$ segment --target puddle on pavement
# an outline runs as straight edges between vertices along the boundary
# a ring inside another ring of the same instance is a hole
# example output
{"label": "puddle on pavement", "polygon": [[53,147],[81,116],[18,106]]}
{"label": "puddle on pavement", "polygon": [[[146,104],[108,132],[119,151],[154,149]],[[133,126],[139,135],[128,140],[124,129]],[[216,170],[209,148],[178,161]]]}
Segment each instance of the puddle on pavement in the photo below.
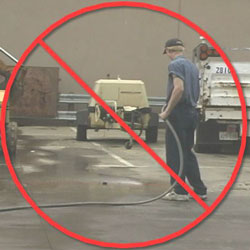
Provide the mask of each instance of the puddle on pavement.
{"label": "puddle on pavement", "polygon": [[[133,177],[136,176],[133,168],[110,168],[100,169],[91,167],[100,164],[100,157],[105,158],[106,154],[104,151],[93,148],[87,148],[71,147],[68,144],[60,145],[60,141],[48,140],[40,140],[28,137],[22,142],[17,153],[17,157],[15,163],[16,170],[19,178],[34,200],[38,199],[44,201],[55,200],[63,202],[86,201],[108,201],[128,199],[136,200],[140,200],[140,197],[145,197],[158,195],[169,187],[169,182],[161,183],[157,182],[154,186]],[[121,140],[117,140],[114,146],[121,145]]]}

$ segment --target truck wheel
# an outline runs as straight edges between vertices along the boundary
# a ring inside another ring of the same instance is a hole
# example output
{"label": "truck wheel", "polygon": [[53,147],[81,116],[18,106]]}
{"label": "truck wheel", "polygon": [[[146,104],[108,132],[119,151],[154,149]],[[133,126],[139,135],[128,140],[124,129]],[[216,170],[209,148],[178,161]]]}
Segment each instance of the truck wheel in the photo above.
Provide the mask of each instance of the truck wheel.
{"label": "truck wheel", "polygon": [[221,145],[216,144],[212,145],[208,144],[210,145],[202,144],[195,144],[194,147],[194,151],[197,153],[212,153],[216,154],[221,152]]}
{"label": "truck wheel", "polygon": [[87,127],[83,125],[78,125],[77,127],[77,131],[76,140],[79,141],[86,141],[87,139]]}
{"label": "truck wheel", "polygon": [[194,147],[194,151],[197,153],[208,153],[209,151],[208,146],[203,144],[195,144]]}
{"label": "truck wheel", "polygon": [[[203,139],[201,135],[199,130],[197,130],[195,134],[195,139],[194,146],[193,148],[196,153],[219,153],[221,149],[221,145],[217,143],[217,144],[213,142],[207,143]],[[210,133],[206,132],[211,135],[211,131]],[[202,132],[204,132],[203,130]]]}
{"label": "truck wheel", "polygon": [[158,132],[158,127],[156,126],[152,127],[149,127],[146,131],[146,142],[152,143],[156,143],[157,142]]}
{"label": "truck wheel", "polygon": [[203,139],[203,134],[205,133],[202,129],[202,133],[201,135],[201,130],[199,126],[195,132],[194,144],[193,148],[196,153],[213,153],[209,151],[211,150],[211,144],[206,144],[204,140]]}
{"label": "truck wheel", "polygon": [[18,127],[16,122],[11,122],[7,124],[6,129],[6,135],[7,145],[10,157],[15,157],[16,153],[17,141]]}
{"label": "truck wheel", "polygon": [[210,120],[205,122],[200,121],[195,132],[194,150],[198,153],[219,153],[221,149],[221,145],[219,141],[218,140],[219,127],[216,121]]}

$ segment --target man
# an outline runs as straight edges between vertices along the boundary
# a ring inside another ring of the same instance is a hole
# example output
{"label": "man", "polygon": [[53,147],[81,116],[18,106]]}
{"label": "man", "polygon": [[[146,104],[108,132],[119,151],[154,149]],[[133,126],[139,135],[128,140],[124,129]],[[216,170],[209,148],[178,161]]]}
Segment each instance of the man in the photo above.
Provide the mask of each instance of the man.
{"label": "man", "polygon": [[[200,92],[199,81],[199,73],[197,67],[183,56],[184,49],[184,45],[182,41],[178,39],[171,39],[166,42],[164,53],[172,60],[168,67],[169,78],[168,80],[166,104],[159,115],[163,120],[168,119],[174,128],[178,136],[182,146],[184,161],[183,171],[181,177],[183,181],[187,180],[197,194],[202,199],[207,199],[207,189],[202,180],[201,179],[198,162],[192,150],[194,143],[194,133],[198,120],[198,115],[196,107]],[[175,139],[169,128],[166,131],[166,153],[167,163],[178,175],[179,169],[179,153]],[[186,190],[182,186],[177,183],[173,191],[164,196],[162,199],[178,201],[185,201],[189,200],[189,196]],[[176,181],[171,177],[171,185]]]}

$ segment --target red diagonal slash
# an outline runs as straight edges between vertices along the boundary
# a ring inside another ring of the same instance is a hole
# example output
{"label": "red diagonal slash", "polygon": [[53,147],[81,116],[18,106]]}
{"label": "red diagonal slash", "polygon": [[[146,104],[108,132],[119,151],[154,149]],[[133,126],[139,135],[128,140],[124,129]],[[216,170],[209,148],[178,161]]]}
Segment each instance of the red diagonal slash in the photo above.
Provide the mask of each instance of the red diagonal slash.
{"label": "red diagonal slash", "polygon": [[82,86],[104,109],[130,134],[145,150],[147,152],[170,174],[195,200],[206,210],[208,210],[209,206],[184,182],[151,148],[125,123],[103,100],[77,75],[47,44],[42,40],[39,43],[51,56],[53,58],[74,78],[76,82]]}

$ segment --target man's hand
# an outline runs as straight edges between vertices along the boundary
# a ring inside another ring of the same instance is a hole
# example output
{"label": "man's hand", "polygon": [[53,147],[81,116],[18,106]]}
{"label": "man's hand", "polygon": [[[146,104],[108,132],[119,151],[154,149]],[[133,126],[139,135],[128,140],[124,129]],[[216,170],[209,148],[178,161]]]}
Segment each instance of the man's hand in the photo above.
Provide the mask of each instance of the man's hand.
{"label": "man's hand", "polygon": [[167,104],[163,105],[163,107],[161,109],[161,114],[160,112],[159,116],[162,120],[166,120],[169,114],[168,113]]}
{"label": "man's hand", "polygon": [[166,110],[159,114],[159,116],[162,120],[166,120],[169,115],[168,109],[166,109]]}

